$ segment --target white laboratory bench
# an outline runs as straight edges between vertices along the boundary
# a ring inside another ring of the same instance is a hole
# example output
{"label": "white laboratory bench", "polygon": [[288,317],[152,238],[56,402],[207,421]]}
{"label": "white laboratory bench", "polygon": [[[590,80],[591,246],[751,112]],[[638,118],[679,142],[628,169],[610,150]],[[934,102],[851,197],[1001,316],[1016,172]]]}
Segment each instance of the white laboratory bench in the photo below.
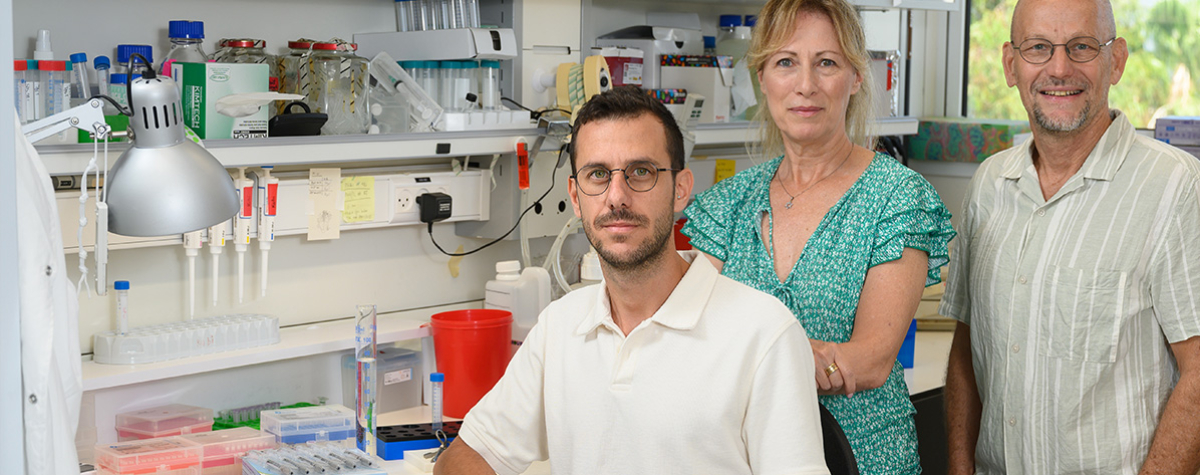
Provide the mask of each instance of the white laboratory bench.
{"label": "white laboratory bench", "polygon": [[[935,331],[918,331],[916,335],[916,344],[914,354],[914,368],[905,370],[905,379],[908,386],[910,396],[915,396],[942,388],[945,381],[945,373],[953,332]],[[386,426],[413,423],[422,423],[431,420],[431,413],[428,405],[379,415],[378,426]],[[390,475],[418,475],[423,474],[401,460],[385,462],[384,467]],[[551,473],[549,462],[535,462],[523,474],[528,475],[547,475]],[[445,418],[449,421],[458,420],[451,418]]]}

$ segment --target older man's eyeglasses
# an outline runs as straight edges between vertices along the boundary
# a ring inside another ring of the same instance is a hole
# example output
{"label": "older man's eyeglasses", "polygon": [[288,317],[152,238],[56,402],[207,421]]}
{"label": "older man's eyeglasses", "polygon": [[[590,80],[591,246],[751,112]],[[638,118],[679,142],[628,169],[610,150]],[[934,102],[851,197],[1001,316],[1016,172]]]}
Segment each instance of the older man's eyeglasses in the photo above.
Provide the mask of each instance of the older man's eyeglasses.
{"label": "older man's eyeglasses", "polygon": [[1109,45],[1114,41],[1115,37],[1102,44],[1097,38],[1084,36],[1074,38],[1063,44],[1055,44],[1046,39],[1038,38],[1025,39],[1017,48],[1019,55],[1027,62],[1033,64],[1042,64],[1051,60],[1056,46],[1063,46],[1069,59],[1078,63],[1083,63],[1091,61],[1099,55],[1101,48]]}
{"label": "older man's eyeglasses", "polygon": [[610,169],[600,165],[591,165],[580,168],[571,178],[575,180],[580,192],[592,196],[603,194],[608,188],[614,173],[618,171],[622,172],[630,189],[637,192],[647,192],[654,188],[661,172],[677,172],[679,169],[657,167],[654,163],[647,161],[638,161],[630,164],[623,168]]}

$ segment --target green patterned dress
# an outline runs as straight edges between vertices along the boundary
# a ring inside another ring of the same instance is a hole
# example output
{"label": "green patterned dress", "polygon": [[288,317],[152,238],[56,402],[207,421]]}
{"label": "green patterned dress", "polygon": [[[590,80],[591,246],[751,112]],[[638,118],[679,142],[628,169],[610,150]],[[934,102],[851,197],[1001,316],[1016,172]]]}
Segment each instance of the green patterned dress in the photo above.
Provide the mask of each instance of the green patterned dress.
{"label": "green patterned dress", "polygon": [[[935,190],[924,178],[887,155],[877,153],[867,168],[818,225],[784,283],[779,281],[771,256],[763,243],[761,219],[771,220],[770,185],[783,157],[740,172],[714,185],[685,210],[688,220],[683,230],[694,247],[725,262],[722,274],[777,297],[795,314],[811,339],[843,343],[850,339],[861,292],[868,268],[900,258],[904,248],[920,249],[929,255],[926,286],[940,282],[938,269],[948,262],[947,244],[955,235],[949,220],[950,216]],[[883,387],[856,393],[853,397],[823,395],[819,398],[840,423],[848,437],[862,474],[909,474],[920,473],[912,406],[901,366],[897,360]]]}

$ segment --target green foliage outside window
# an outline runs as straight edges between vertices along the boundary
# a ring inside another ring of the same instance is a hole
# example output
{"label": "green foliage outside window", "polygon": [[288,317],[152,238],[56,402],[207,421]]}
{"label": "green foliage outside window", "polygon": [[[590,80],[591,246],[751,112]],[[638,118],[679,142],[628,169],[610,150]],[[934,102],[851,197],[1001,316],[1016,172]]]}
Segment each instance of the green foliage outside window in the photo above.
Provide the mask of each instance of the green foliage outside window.
{"label": "green foliage outside window", "polygon": [[[1126,70],[1120,82],[1110,89],[1110,105],[1123,111],[1136,127],[1151,128],[1156,118],[1171,115],[1200,115],[1200,0],[1112,0],[1118,35],[1126,39],[1130,52]],[[1017,0],[972,0],[968,71],[968,116],[982,118],[1027,120],[1027,115],[1016,90],[1007,86],[1003,75],[1002,44],[1009,39],[1011,12]]]}

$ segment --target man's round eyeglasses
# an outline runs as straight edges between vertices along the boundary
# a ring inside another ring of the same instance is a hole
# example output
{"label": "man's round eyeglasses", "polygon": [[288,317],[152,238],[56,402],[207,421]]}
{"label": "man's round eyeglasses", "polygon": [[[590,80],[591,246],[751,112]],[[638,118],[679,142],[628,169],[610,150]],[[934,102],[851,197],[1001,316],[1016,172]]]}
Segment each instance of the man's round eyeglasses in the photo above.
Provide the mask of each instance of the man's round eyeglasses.
{"label": "man's round eyeglasses", "polygon": [[1102,43],[1096,38],[1087,36],[1075,37],[1064,44],[1055,44],[1046,39],[1038,38],[1025,39],[1017,48],[1019,55],[1027,62],[1033,64],[1042,64],[1051,60],[1056,46],[1063,46],[1069,59],[1078,63],[1083,63],[1091,61],[1099,55],[1101,48],[1110,45],[1117,37]]}
{"label": "man's round eyeglasses", "polygon": [[626,183],[631,190],[638,192],[647,192],[654,188],[657,182],[660,172],[677,172],[679,169],[657,167],[654,163],[647,161],[638,161],[630,164],[623,168],[610,169],[600,165],[591,165],[580,168],[571,178],[575,180],[579,190],[586,195],[593,196],[605,193],[612,179],[613,173],[621,171],[625,178]]}

